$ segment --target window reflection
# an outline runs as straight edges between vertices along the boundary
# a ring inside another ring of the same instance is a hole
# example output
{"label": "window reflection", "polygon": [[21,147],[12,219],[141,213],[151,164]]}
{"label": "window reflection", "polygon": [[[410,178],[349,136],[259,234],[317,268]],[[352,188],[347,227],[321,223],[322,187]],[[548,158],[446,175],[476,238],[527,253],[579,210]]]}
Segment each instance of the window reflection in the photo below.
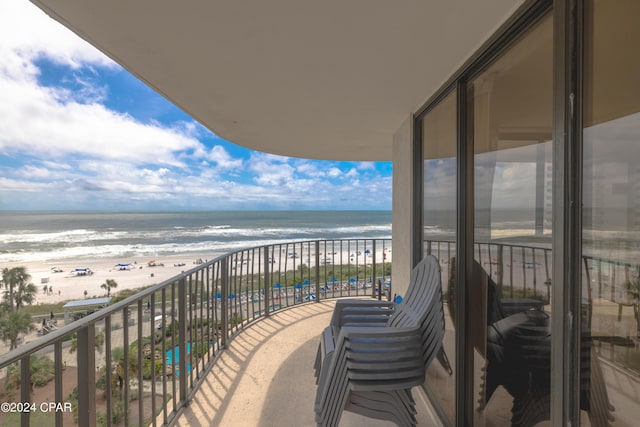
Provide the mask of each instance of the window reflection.
{"label": "window reflection", "polygon": [[[425,248],[423,253],[434,255],[440,261],[445,317],[445,336],[443,340],[443,347],[451,365],[455,362],[455,324],[452,320],[453,295],[448,290],[447,284],[451,281],[450,264],[455,255],[457,238],[456,227],[456,93],[452,92],[432,110],[426,114],[422,121],[424,162],[424,211],[423,215]],[[439,404],[439,408],[452,424],[455,420],[455,373],[446,371],[440,364],[433,363],[428,367],[426,382],[429,391]]]}
{"label": "window reflection", "polygon": [[471,282],[469,286],[470,316],[469,346],[473,348],[474,392],[477,397],[476,425],[506,425],[533,426],[550,418],[550,361],[551,341],[550,326],[552,175],[552,18],[548,15],[472,81],[469,90],[473,120],[472,132],[474,147],[474,257]]}
{"label": "window reflection", "polygon": [[[585,68],[585,94],[583,143],[582,324],[582,363],[592,368],[588,377],[584,379],[581,397],[581,424],[589,425],[637,426],[640,415],[640,319],[639,315],[640,237],[640,86],[637,79],[640,74],[640,58],[637,54],[637,42],[640,38],[640,2],[631,0],[609,1],[587,1]],[[608,407],[610,418],[596,419],[591,412],[598,407],[593,401]]]}

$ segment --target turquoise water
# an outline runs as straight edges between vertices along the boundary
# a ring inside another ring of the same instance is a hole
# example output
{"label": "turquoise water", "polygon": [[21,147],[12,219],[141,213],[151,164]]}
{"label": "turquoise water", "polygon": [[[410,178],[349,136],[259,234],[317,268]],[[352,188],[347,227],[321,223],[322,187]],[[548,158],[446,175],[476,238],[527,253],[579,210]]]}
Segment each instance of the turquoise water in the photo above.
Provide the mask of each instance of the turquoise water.
{"label": "turquoise water", "polygon": [[[166,355],[167,364],[174,365],[174,369],[175,375],[179,376],[180,374],[179,367],[178,369],[180,355],[179,346],[175,346],[174,350],[167,350]],[[186,345],[187,355],[191,354],[190,353],[190,342],[187,342]],[[190,372],[191,366],[189,362],[187,362],[187,371]],[[174,353],[176,357],[174,363],[173,355]]]}
{"label": "turquoise water", "polygon": [[[174,350],[168,350],[166,353],[166,360],[168,365],[174,365],[174,371],[177,376],[181,375],[180,374],[179,369],[179,363],[180,353],[179,346],[175,346]],[[191,348],[190,341],[186,343],[187,358],[188,359],[191,352]],[[187,372],[191,372],[191,366],[188,360],[187,361]],[[214,340],[209,343],[210,346],[213,346],[218,341]],[[173,356],[175,353],[175,362]]]}

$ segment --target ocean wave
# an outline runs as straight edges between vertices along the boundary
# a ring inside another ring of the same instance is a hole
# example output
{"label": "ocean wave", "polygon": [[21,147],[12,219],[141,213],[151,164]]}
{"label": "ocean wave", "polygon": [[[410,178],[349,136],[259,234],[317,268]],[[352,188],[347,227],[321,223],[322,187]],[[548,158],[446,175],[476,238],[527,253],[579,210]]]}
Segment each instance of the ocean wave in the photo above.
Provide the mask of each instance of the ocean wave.
{"label": "ocean wave", "polygon": [[5,244],[9,244],[24,243],[28,244],[33,243],[66,243],[83,242],[89,240],[114,240],[126,237],[128,233],[125,231],[101,231],[82,229],[75,229],[56,232],[41,232],[19,231],[13,234],[0,234],[0,243]]}
{"label": "ocean wave", "polygon": [[283,239],[304,238],[308,236],[320,236],[328,238],[335,238],[348,236],[369,236],[376,233],[391,233],[391,224],[385,225],[369,225],[326,227],[250,227],[244,228],[227,225],[220,225],[188,228],[184,227],[176,227],[154,230],[99,230],[77,229],[54,232],[33,232],[25,230],[10,234],[0,234],[0,243],[6,245],[27,245],[38,244],[42,245],[84,243],[88,241],[100,241],[106,243],[150,242],[154,240],[161,241],[208,237],[230,240],[248,238],[274,238]]}
{"label": "ocean wave", "polygon": [[[187,255],[193,254],[206,255],[211,258],[223,254],[240,250],[270,245],[290,245],[301,240],[281,238],[256,238],[249,240],[209,240],[196,242],[138,244],[88,245],[84,245],[26,250],[8,251],[0,252],[0,262],[60,261],[76,259],[117,258],[123,259],[145,257],[160,258],[164,256]],[[349,239],[364,239],[360,236],[354,236]],[[383,236],[379,238],[391,239],[391,236]]]}

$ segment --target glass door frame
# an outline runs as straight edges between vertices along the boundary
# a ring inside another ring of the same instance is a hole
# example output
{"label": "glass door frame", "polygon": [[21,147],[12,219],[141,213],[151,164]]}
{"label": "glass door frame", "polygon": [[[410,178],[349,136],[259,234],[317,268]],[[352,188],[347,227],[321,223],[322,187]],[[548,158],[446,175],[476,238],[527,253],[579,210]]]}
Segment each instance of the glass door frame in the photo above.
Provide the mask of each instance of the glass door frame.
{"label": "glass door frame", "polygon": [[474,410],[472,348],[466,337],[469,327],[466,315],[470,303],[466,283],[470,282],[474,247],[474,232],[473,131],[468,99],[468,82],[507,48],[520,35],[553,10],[553,61],[553,191],[552,238],[553,260],[552,283],[561,284],[552,287],[552,310],[554,314],[551,329],[551,425],[579,425],[580,387],[579,383],[581,275],[580,265],[582,246],[582,94],[583,3],[577,0],[525,1],[519,9],[414,115],[413,164],[414,187],[413,202],[414,221],[412,227],[415,238],[412,258],[415,264],[423,255],[422,235],[423,177],[421,119],[455,87],[457,91],[457,214],[456,276],[461,278],[455,304],[459,316],[456,332],[456,352],[454,365],[456,370],[456,426],[472,426]]}

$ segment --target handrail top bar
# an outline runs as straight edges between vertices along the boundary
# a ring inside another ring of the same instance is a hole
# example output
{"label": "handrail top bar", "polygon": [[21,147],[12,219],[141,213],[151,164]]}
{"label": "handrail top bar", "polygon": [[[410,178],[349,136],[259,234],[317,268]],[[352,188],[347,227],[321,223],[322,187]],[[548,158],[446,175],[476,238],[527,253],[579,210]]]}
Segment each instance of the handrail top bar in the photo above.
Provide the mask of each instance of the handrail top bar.
{"label": "handrail top bar", "polygon": [[295,240],[238,249],[219,256],[170,278],[130,296],[125,299],[73,322],[47,334],[45,339],[37,339],[0,356],[0,367],[7,366],[37,351],[54,344],[66,336],[75,333],[91,324],[94,324],[134,303],[144,299],[170,285],[181,281],[199,271],[234,255],[249,250],[291,244],[301,244],[319,242],[339,242],[345,240],[365,241],[370,240],[391,240],[383,237],[376,238],[332,239],[314,239],[301,241]]}
{"label": "handrail top bar", "polygon": [[113,314],[118,312],[138,301],[143,300],[153,294],[174,283],[179,282],[192,274],[217,262],[233,254],[235,251],[215,258],[203,264],[199,265],[170,278],[130,296],[125,299],[73,322],[47,334],[47,339],[43,340],[36,340],[26,344],[10,352],[0,356],[0,366],[5,366],[15,362],[23,358],[25,353],[33,353],[55,343],[55,342],[68,335],[74,333],[90,324],[94,324]]}

